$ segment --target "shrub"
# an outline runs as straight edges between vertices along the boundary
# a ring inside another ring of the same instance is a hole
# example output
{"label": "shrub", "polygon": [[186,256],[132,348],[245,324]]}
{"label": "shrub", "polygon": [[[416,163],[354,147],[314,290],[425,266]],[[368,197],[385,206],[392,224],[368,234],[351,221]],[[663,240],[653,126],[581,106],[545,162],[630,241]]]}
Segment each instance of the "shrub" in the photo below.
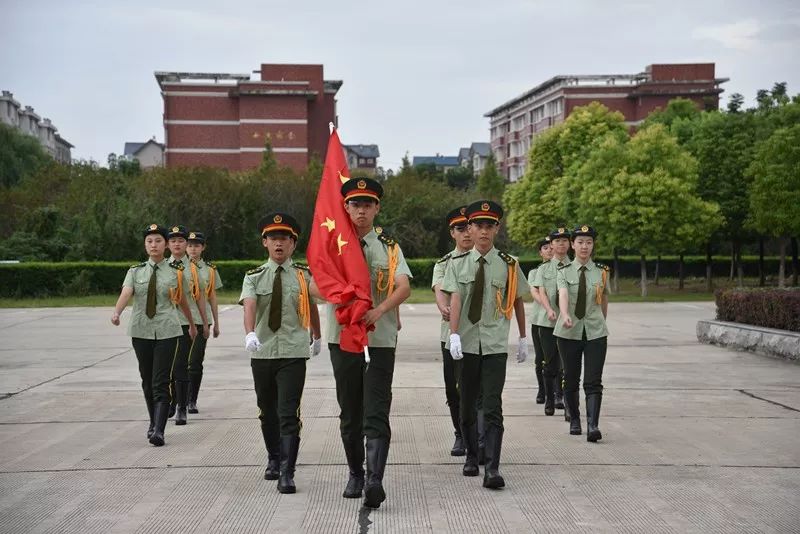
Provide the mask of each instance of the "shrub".
{"label": "shrub", "polygon": [[717,320],[735,322],[764,327],[800,332],[800,290],[794,289],[759,289],[749,290],[729,289],[716,292]]}

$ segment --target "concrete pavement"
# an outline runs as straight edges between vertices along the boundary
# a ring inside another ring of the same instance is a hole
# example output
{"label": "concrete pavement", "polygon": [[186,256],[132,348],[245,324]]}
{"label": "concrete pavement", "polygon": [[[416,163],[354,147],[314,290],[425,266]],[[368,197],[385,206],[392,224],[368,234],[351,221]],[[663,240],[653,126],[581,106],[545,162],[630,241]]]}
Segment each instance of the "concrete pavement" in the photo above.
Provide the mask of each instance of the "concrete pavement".
{"label": "concrete pavement", "polygon": [[506,429],[501,469],[508,487],[501,491],[483,490],[480,479],[460,476],[461,459],[448,456],[453,435],[444,396],[438,340],[438,317],[434,305],[404,305],[394,383],[393,438],[385,480],[388,500],[378,511],[366,511],[358,501],[341,499],[347,472],[338,434],[338,409],[327,350],[310,362],[302,408],[304,425],[296,478],[298,494],[281,495],[262,477],[266,456],[260,434],[248,358],[243,349],[240,307],[228,306],[221,312],[222,337],[209,343],[198,414],[183,428],[168,422],[165,447],[154,448],[145,441],[146,415],[135,358],[124,328],[109,324],[110,308],[0,309],[0,531],[5,532],[692,532],[799,532],[800,526],[800,365],[696,343],[695,322],[714,317],[712,303],[612,304],[601,428],[604,439],[597,445],[569,435],[560,411],[548,418],[534,401],[536,391],[532,363],[509,363],[504,402]]}

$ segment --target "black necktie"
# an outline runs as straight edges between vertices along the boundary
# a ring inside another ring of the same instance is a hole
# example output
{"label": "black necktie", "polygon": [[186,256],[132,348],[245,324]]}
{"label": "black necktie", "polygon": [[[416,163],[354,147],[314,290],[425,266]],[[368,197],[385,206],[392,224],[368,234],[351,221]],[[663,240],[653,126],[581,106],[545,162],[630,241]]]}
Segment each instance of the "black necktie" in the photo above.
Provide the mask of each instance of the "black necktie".
{"label": "black necktie", "polygon": [[577,319],[583,319],[586,311],[586,266],[582,266],[579,268],[580,274],[578,292],[578,294],[576,302],[575,315]]}
{"label": "black necktie", "polygon": [[278,266],[274,276],[273,287],[268,318],[268,327],[274,332],[280,328],[281,322],[282,296],[281,272],[283,271],[283,266]]}
{"label": "black necktie", "polygon": [[480,321],[482,310],[484,287],[484,264],[486,260],[482,257],[478,258],[479,266],[475,276],[475,277],[471,301],[468,312],[468,319],[474,324]]}
{"label": "black necktie", "polygon": [[157,302],[156,298],[157,282],[156,272],[158,268],[157,265],[154,265],[148,287],[146,305],[146,316],[151,319],[156,315],[156,306]]}

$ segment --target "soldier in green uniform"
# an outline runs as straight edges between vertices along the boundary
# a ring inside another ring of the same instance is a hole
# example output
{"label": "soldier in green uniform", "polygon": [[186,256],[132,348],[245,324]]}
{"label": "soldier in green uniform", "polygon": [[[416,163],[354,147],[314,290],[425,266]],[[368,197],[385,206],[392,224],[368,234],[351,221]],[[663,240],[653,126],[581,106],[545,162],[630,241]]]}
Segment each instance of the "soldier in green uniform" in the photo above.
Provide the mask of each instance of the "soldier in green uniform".
{"label": "soldier in green uniform", "polygon": [[552,255],[549,236],[547,236],[537,243],[537,249],[543,263],[540,266],[530,270],[527,277],[533,302],[531,320],[531,338],[533,345],[535,358],[534,359],[535,371],[538,387],[536,399],[536,404],[543,404],[545,401],[545,388],[543,380],[543,368],[544,356],[538,331],[537,321],[540,320],[540,316],[545,313],[538,299],[538,288],[534,286],[534,281],[537,271],[551,259]]}
{"label": "soldier in green uniform", "polygon": [[[306,374],[306,359],[321,352],[320,323],[317,309],[309,297],[310,274],[307,267],[293,262],[291,258],[301,229],[292,215],[275,211],[261,219],[258,225],[263,244],[269,255],[269,261],[245,274],[239,303],[244,306],[245,349],[251,354],[251,365],[263,438],[268,452],[268,464],[264,475],[267,480],[278,479],[277,488],[280,493],[296,493],[294,477],[301,432],[300,406]],[[312,342],[309,348],[309,330]]]}
{"label": "soldier in green uniform", "polygon": [[461,426],[467,449],[466,460],[462,472],[465,477],[479,475],[478,458],[476,400],[481,393],[485,420],[485,468],[483,486],[494,489],[504,487],[504,480],[499,471],[503,434],[502,395],[505,379],[508,354],[508,336],[512,311],[515,315],[519,334],[517,362],[522,363],[527,359],[528,349],[523,295],[529,292],[529,287],[516,259],[493,247],[503,213],[502,206],[490,200],[481,200],[469,205],[466,211],[474,249],[452,258],[442,283],[442,291],[451,294],[450,327],[451,332],[448,347],[454,359],[463,359],[460,387]]}
{"label": "soldier in green uniform", "polygon": [[[215,265],[204,260],[203,256],[206,246],[206,239],[203,233],[198,231],[193,231],[188,234],[187,254],[191,261],[190,267],[191,273],[191,294],[190,305],[197,307],[198,293],[202,293],[206,301],[205,318],[213,317],[213,327],[212,334],[215,339],[220,333],[216,290],[223,287],[223,282]],[[188,365],[188,373],[190,384],[187,408],[189,414],[198,414],[197,401],[203,376],[203,366],[208,336],[201,336],[196,337],[190,351]],[[193,316],[197,322],[201,317],[199,311],[195,312],[193,307]],[[198,332],[203,333],[200,329],[205,325],[197,324]]]}
{"label": "soldier in green uniform", "polygon": [[[377,509],[386,497],[382,483],[391,437],[389,418],[392,396],[391,390],[399,323],[398,306],[410,296],[411,273],[398,243],[373,224],[379,211],[383,188],[377,181],[367,178],[350,179],[340,187],[345,207],[360,241],[371,276],[371,293],[373,306],[365,315],[364,320],[367,326],[375,326],[368,334],[370,361],[367,366],[364,353],[353,353],[342,350],[339,344],[341,327],[336,320],[334,304],[328,307],[327,336],[340,410],[340,431],[349,468],[349,478],[343,496],[347,498],[359,498],[364,492],[364,506]],[[364,437],[366,437],[366,453],[367,467],[366,482],[363,468],[364,456]],[[311,295],[322,298],[315,287]]]}
{"label": "soldier in green uniform", "polygon": [[[192,340],[197,334],[184,291],[183,280],[183,264],[179,262],[169,263],[165,258],[167,229],[157,224],[149,224],[143,232],[145,249],[149,260],[129,268],[110,321],[117,327],[120,323],[120,316],[132,296],[134,300],[128,330],[137,359],[142,386],[150,420],[147,436],[150,443],[156,446],[164,445],[164,432],[168,414],[170,399],[169,381],[171,368],[179,339],[182,335],[179,314],[187,318],[190,326],[187,334]],[[182,314],[178,313],[176,305],[180,307]]]}
{"label": "soldier in green uniform", "polygon": [[566,228],[560,227],[549,234],[552,258],[548,263],[541,265],[532,284],[538,289],[537,297],[543,312],[535,320],[539,334],[545,361],[544,369],[545,393],[545,415],[553,415],[556,408],[563,409],[561,359],[553,332],[559,312],[558,301],[557,273],[559,268],[569,263],[568,253],[570,233]]}
{"label": "soldier in green uniform", "polygon": [[455,246],[454,250],[443,257],[434,265],[432,280],[432,289],[435,295],[437,306],[442,316],[440,334],[446,401],[449,408],[455,435],[455,441],[450,452],[451,456],[464,456],[466,452],[460,428],[460,408],[458,386],[460,371],[460,362],[454,361],[446,345],[449,338],[450,295],[441,290],[441,284],[448,264],[451,258],[469,251],[473,246],[472,239],[468,231],[467,220],[465,214],[467,206],[461,206],[448,213],[445,219]]}
{"label": "soldier in green uniform", "polygon": [[602,394],[602,373],[606,356],[608,330],[606,324],[608,301],[608,291],[607,284],[609,268],[593,261],[591,257],[597,232],[591,227],[584,225],[572,231],[572,246],[575,252],[575,258],[573,262],[558,269],[557,279],[560,314],[554,330],[564,367],[565,384],[564,389],[567,409],[570,414],[570,435],[580,435],[582,431],[578,406],[578,392],[582,362],[585,368],[583,385],[586,398],[587,424],[587,440],[594,443],[602,438],[599,428],[599,419]]}
{"label": "soldier in green uniform", "polygon": [[[183,333],[179,341],[171,371],[171,382],[174,389],[172,397],[172,403],[176,409],[175,413],[175,425],[185,425],[187,421],[187,411],[189,395],[189,387],[188,362],[193,343],[193,339],[188,336],[189,321],[183,316],[181,322]],[[188,232],[185,226],[175,225],[169,229],[167,236],[172,260],[179,262],[183,265],[184,286],[188,288],[192,285],[191,274],[191,262],[186,252]],[[210,330],[206,314],[205,296],[199,291],[196,301],[193,295],[189,300],[193,315],[198,314],[203,328],[201,336],[207,340]],[[171,407],[170,416],[173,412]]]}

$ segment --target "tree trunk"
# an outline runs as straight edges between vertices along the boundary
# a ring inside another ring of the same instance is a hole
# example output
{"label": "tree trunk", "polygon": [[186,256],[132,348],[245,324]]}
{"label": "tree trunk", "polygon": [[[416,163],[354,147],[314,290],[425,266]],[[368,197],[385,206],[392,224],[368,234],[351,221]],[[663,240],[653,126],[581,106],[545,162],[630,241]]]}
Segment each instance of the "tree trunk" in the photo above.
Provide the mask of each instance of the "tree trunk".
{"label": "tree trunk", "polygon": [[657,286],[659,285],[659,276],[661,255],[658,255],[656,260],[654,276],[654,285]]}
{"label": "tree trunk", "polygon": [[646,258],[645,255],[641,255],[641,297],[648,297],[647,282]]}
{"label": "tree trunk", "polygon": [[743,265],[741,257],[742,246],[742,242],[737,242],[736,247],[736,268],[738,279],[738,287],[743,289]]}
{"label": "tree trunk", "polygon": [[679,280],[678,287],[679,291],[684,289],[684,254],[679,254],[678,276]]}
{"label": "tree trunk", "polygon": [[619,256],[618,249],[614,248],[614,257],[613,262],[614,260],[613,271],[613,281],[614,293],[619,293]]}
{"label": "tree trunk", "polygon": [[735,242],[731,240],[731,258],[730,262],[729,281],[733,281],[734,279],[735,267]]}
{"label": "tree trunk", "polygon": [[759,279],[759,287],[765,287],[765,280],[764,257],[764,240],[763,236],[759,236],[759,259],[758,263]]}
{"label": "tree trunk", "polygon": [[778,278],[780,288],[785,288],[785,266],[787,238],[780,238],[780,261]]}
{"label": "tree trunk", "polygon": [[713,285],[712,252],[712,244],[710,241],[707,243],[706,254],[706,288],[708,293],[713,293],[714,289]]}
{"label": "tree trunk", "polygon": [[798,270],[800,270],[800,264],[798,261],[798,241],[796,237],[792,237],[791,240],[792,267],[793,271],[792,278],[792,285],[797,287],[798,283]]}

